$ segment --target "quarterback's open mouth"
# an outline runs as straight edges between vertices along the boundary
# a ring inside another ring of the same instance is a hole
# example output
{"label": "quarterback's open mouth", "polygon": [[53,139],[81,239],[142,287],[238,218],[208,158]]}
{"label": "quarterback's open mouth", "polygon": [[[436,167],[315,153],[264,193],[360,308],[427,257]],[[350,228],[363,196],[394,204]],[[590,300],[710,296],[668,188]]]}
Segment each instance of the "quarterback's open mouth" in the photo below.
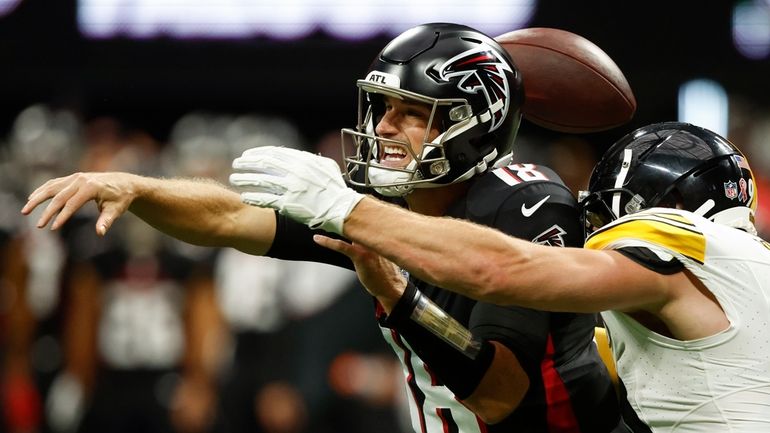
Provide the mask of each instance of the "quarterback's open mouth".
{"label": "quarterback's open mouth", "polygon": [[391,166],[401,166],[410,159],[409,156],[409,152],[402,146],[390,144],[382,145],[382,149],[379,160],[382,165]]}

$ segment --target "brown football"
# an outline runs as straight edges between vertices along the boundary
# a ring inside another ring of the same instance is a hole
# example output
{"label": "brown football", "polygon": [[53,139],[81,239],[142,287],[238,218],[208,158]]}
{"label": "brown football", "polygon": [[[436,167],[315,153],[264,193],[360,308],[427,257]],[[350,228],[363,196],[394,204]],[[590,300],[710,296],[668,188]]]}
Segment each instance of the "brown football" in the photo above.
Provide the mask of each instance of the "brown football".
{"label": "brown football", "polygon": [[527,28],[506,33],[495,38],[508,52],[521,72],[524,85],[525,101],[522,110],[524,118],[543,127],[561,132],[584,133],[601,131],[622,125],[631,120],[636,110],[636,99],[623,73],[612,59],[595,44],[583,37],[567,31],[551,28]]}

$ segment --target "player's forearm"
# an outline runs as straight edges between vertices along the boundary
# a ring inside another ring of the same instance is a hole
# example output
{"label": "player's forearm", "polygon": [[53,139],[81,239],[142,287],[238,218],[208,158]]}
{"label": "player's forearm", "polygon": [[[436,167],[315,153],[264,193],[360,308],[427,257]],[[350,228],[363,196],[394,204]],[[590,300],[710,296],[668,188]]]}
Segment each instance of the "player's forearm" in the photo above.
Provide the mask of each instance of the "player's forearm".
{"label": "player's forearm", "polygon": [[135,196],[129,208],[131,212],[162,232],[189,243],[206,246],[226,246],[233,247],[255,254],[262,254],[269,248],[274,236],[275,224],[273,210],[256,208],[242,204],[239,195],[214,181],[202,179],[161,179],[135,176],[132,180],[132,192]]}
{"label": "player's forearm", "polygon": [[367,197],[357,205],[344,224],[344,236],[381,254],[419,278],[442,288],[487,302],[506,305],[516,305],[550,311],[594,312],[610,309],[637,309],[660,304],[666,295],[662,276],[632,262],[617,252],[598,251],[576,248],[561,248],[536,245],[507,235],[497,230],[457,219],[423,216]]}
{"label": "player's forearm", "polygon": [[512,238],[492,229],[448,218],[426,217],[367,197],[358,204],[344,224],[344,235],[350,239],[366,246],[389,258],[418,277],[441,287],[479,299],[498,302],[501,294],[497,288],[501,287],[500,272],[489,270],[500,267],[504,261],[506,266],[516,266],[517,261],[523,263],[527,258],[527,252],[511,242]]}
{"label": "player's forearm", "polygon": [[367,197],[358,204],[344,224],[345,236],[370,248],[386,257],[419,278],[438,286],[482,301],[557,311],[599,311],[587,288],[594,288],[598,283],[590,278],[593,272],[591,262],[586,260],[574,260],[574,255],[589,251],[540,246],[514,238],[494,229],[465,221],[444,217],[439,218],[420,215]]}
{"label": "player's forearm", "polygon": [[463,400],[472,395],[485,375],[495,356],[495,350],[491,343],[474,338],[471,332],[421,293],[411,282],[401,298],[381,325],[395,330],[408,341],[414,351],[455,395],[458,399]]}
{"label": "player's forearm", "polygon": [[520,403],[529,386],[528,377],[511,351],[499,343],[477,339],[470,331],[417,290],[414,285],[408,284],[404,293],[389,314],[383,324],[397,330],[410,344],[420,358],[430,366],[434,374],[470,409],[487,423],[496,423],[508,416]]}

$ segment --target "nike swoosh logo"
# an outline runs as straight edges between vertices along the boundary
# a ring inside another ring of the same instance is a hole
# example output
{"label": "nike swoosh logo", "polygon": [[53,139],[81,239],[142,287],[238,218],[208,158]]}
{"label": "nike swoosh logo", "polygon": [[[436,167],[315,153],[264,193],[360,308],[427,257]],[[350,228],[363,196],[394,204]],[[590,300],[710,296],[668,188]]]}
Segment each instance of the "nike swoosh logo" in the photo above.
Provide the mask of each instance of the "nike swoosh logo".
{"label": "nike swoosh logo", "polygon": [[521,209],[522,214],[526,217],[530,217],[550,198],[550,194],[532,206],[527,208],[526,204],[522,204]]}

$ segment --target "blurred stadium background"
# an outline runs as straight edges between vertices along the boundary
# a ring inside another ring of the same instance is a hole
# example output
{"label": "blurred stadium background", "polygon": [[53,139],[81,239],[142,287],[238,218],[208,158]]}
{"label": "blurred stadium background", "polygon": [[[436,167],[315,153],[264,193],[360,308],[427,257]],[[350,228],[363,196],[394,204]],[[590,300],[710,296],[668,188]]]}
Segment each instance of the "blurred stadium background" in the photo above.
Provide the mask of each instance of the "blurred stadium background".
{"label": "blurred stadium background", "polygon": [[148,130],[159,139],[165,137],[174,121],[193,108],[232,112],[261,112],[280,115],[296,120],[310,139],[318,138],[326,131],[351,122],[356,88],[350,84],[362,74],[375,54],[395,34],[419,22],[449,20],[466,23],[493,35],[521,27],[546,26],[573,31],[600,45],[624,71],[639,100],[639,111],[631,127],[677,116],[679,88],[688,81],[707,78],[720,85],[733,104],[754,103],[757,115],[770,90],[764,83],[770,69],[767,0],[708,2],[643,2],[579,1],[566,3],[549,0],[426,1],[414,6],[406,1],[353,2],[336,0],[286,1],[267,7],[267,2],[198,0],[192,1],[91,0],[47,2],[40,0],[0,0],[0,53],[4,59],[0,84],[3,97],[1,125],[6,131],[15,115],[31,103],[46,102],[75,109],[86,118],[109,113]]}
{"label": "blurred stadium background", "polygon": [[[678,1],[433,0],[409,1],[287,0],[280,2],[241,0],[0,0],[0,245],[3,249],[0,285],[0,343],[3,410],[0,432],[205,432],[387,432],[407,431],[398,371],[379,337],[368,299],[349,274],[318,267],[298,268],[223,251],[203,251],[169,241],[128,218],[105,239],[95,239],[88,212],[59,235],[35,229],[17,213],[27,193],[45,179],[77,170],[124,170],[162,176],[206,176],[225,181],[231,160],[248,147],[279,143],[336,156],[339,128],[355,124],[356,81],[377,53],[392,36],[420,22],[450,21],[468,24],[493,36],[524,27],[556,27],[584,36],[606,51],[623,70],[638,100],[637,114],[627,126],[582,136],[561,134],[524,122],[517,145],[520,158],[552,165],[575,191],[584,187],[596,156],[616,139],[639,126],[663,120],[688,120],[722,133],[746,152],[753,164],[761,195],[770,189],[770,0]],[[760,199],[759,226],[766,239],[770,233],[770,199]]]}

